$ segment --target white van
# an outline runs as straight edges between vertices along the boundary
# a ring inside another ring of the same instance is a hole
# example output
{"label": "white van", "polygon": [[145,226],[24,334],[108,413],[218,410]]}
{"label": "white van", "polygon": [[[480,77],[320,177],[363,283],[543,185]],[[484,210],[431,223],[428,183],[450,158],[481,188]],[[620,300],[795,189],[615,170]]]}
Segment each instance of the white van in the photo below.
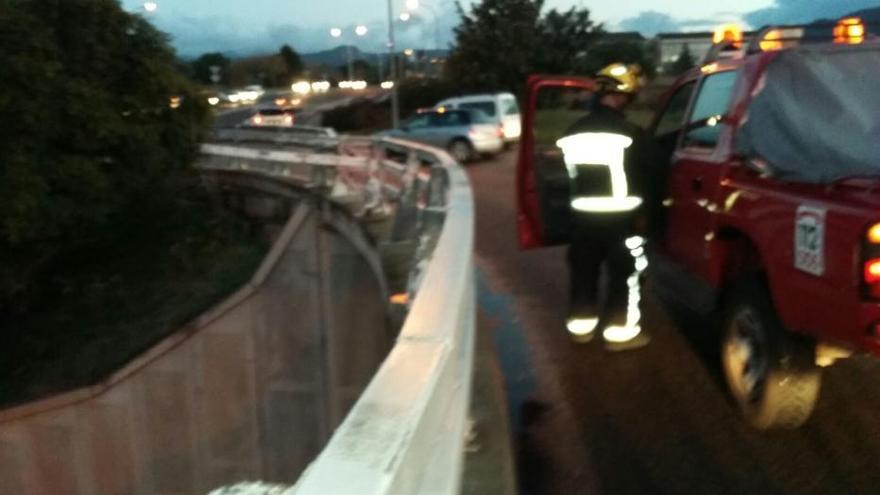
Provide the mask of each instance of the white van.
{"label": "white van", "polygon": [[463,109],[473,109],[480,110],[490,117],[492,121],[498,124],[504,138],[505,144],[518,142],[521,135],[521,113],[516,99],[512,93],[498,93],[496,94],[487,94],[471,95],[446,99],[436,104],[434,108]]}

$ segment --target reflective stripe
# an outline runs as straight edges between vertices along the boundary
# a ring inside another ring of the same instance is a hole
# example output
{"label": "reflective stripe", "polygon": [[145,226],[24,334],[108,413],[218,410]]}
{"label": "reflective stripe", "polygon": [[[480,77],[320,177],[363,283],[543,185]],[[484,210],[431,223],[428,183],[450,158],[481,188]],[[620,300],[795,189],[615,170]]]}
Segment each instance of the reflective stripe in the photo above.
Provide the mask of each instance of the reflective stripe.
{"label": "reflective stripe", "polygon": [[613,133],[579,133],[558,140],[556,144],[562,149],[566,166],[571,180],[577,177],[579,167],[592,167],[601,166],[608,167],[611,179],[611,196],[587,197],[578,197],[572,200],[571,205],[576,211],[593,212],[621,212],[632,211],[642,204],[642,198],[629,196],[627,175],[624,167],[626,149],[632,145],[633,141],[631,137]]}
{"label": "reflective stripe", "polygon": [[640,285],[642,273],[648,268],[648,262],[644,247],[646,239],[637,236],[626,239],[625,244],[634,260],[634,271],[627,280],[628,292],[628,301],[626,323],[622,326],[610,326],[603,331],[603,337],[607,342],[620,343],[627,342],[637,337],[641,332],[640,322],[641,318],[641,313],[639,305],[641,300],[641,289]]}
{"label": "reflective stripe", "polygon": [[571,319],[567,321],[566,326],[568,331],[572,334],[578,336],[584,336],[593,332],[598,324],[598,318],[579,318],[577,319]]}
{"label": "reflective stripe", "polygon": [[575,211],[602,213],[626,212],[636,210],[642,203],[642,199],[637,197],[626,197],[622,198],[608,197],[578,197],[571,201],[571,206]]}

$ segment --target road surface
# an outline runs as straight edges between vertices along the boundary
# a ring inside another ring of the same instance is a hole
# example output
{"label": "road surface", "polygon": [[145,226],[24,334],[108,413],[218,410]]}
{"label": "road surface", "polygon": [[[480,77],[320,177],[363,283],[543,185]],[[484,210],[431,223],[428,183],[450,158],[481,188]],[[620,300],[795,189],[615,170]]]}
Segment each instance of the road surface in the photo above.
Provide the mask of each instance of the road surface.
{"label": "road surface", "polygon": [[[341,106],[345,106],[359,99],[379,99],[388,92],[377,88],[370,88],[358,92],[342,90],[332,90],[327,94],[315,95],[305,98],[301,108],[297,112],[297,121],[298,125],[321,126],[321,113]],[[261,104],[253,104],[231,109],[221,109],[216,114],[214,125],[221,128],[234,127],[250,118]],[[271,102],[266,104],[272,106]]]}
{"label": "road surface", "polygon": [[757,433],[741,423],[725,394],[717,365],[717,346],[706,322],[661,304],[649,293],[643,322],[653,335],[650,347],[627,353],[608,353],[597,339],[583,346],[570,343],[563,328],[568,280],[562,248],[520,252],[516,246],[514,200],[515,152],[507,152],[498,159],[468,166],[477,208],[477,251],[482,319],[489,322],[480,330],[492,332],[504,372],[517,444],[520,481],[523,494],[865,494],[880,494],[880,360],[856,358],[826,370],[821,398],[813,418],[798,431]]}

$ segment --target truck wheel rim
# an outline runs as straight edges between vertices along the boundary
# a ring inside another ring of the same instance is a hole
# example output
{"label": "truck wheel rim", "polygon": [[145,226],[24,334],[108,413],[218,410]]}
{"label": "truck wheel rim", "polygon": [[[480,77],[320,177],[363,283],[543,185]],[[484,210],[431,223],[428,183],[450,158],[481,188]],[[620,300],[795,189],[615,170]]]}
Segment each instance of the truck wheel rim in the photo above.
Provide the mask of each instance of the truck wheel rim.
{"label": "truck wheel rim", "polygon": [[760,400],[764,388],[768,366],[768,358],[766,340],[761,321],[750,307],[739,312],[732,321],[724,351],[728,377],[738,398],[748,403],[754,403]]}

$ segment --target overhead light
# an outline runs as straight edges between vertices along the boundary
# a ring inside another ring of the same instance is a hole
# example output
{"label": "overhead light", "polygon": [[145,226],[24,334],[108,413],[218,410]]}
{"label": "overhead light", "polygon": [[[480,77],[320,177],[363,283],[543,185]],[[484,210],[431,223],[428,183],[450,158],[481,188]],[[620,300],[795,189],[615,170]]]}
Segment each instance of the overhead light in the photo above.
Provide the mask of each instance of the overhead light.
{"label": "overhead light", "polygon": [[367,34],[368,33],[368,29],[365,25],[360,25],[355,28],[355,33],[359,36],[363,36]]}
{"label": "overhead light", "polygon": [[152,1],[147,1],[149,2],[144,2],[143,7],[146,12],[151,13],[155,12],[158,8],[158,4],[157,3]]}
{"label": "overhead light", "polygon": [[405,4],[407,9],[412,10],[417,10],[419,7],[419,0],[406,0]]}
{"label": "overhead light", "polygon": [[341,37],[343,31],[339,28],[331,28],[330,33],[331,37],[337,38]]}
{"label": "overhead light", "polygon": [[404,12],[400,14],[400,20],[404,22],[406,22],[410,20],[411,16],[411,14],[407,12]]}

